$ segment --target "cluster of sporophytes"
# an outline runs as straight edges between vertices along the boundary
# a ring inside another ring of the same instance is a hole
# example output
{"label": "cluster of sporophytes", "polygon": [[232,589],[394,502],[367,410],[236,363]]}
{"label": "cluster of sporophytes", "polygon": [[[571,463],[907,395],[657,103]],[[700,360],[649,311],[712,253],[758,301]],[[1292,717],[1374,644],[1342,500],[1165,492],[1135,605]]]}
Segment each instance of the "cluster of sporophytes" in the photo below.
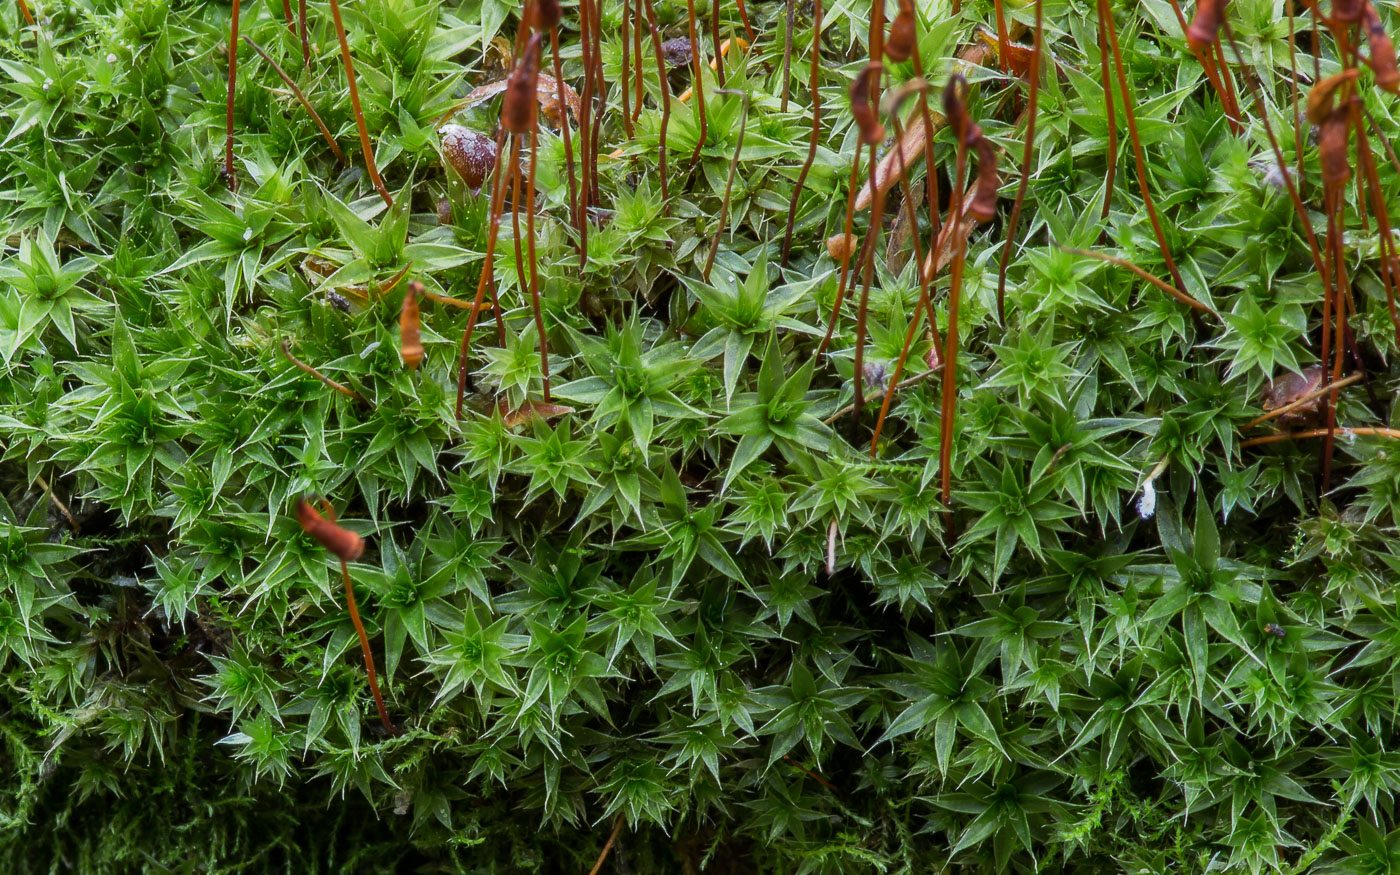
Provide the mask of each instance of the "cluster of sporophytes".
{"label": "cluster of sporophytes", "polygon": [[1400,191],[1394,4],[1377,0],[943,0],[758,2],[329,0],[225,5],[185,0],[23,0],[0,8],[0,586],[0,858],[6,871],[879,871],[1387,872],[1400,865],[1398,697],[1400,452],[1394,415],[1400,257],[1388,211]]}

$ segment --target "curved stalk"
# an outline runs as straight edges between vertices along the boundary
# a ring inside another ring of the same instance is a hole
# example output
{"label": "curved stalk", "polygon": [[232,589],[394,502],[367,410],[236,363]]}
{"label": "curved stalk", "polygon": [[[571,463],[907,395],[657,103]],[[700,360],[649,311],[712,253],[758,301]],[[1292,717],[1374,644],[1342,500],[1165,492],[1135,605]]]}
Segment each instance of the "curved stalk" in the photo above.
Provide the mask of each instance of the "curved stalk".
{"label": "curved stalk", "polygon": [[813,21],[813,33],[811,45],[811,63],[809,77],[809,86],[812,102],[812,124],[806,157],[798,176],[790,202],[781,252],[781,263],[784,267],[788,263],[798,204],[807,178],[814,163],[821,135],[821,106],[819,90],[820,56],[820,41],[823,15],[822,0],[814,0]]}
{"label": "curved stalk", "polygon": [[1042,0],[1035,0],[1035,21],[1030,69],[1030,81],[1027,114],[1027,125],[1018,187],[1007,227],[1003,249],[998,269],[997,302],[997,315],[999,324],[1005,327],[1005,290],[1007,270],[1024,201],[1028,188],[1034,149],[1034,138],[1038,104],[1040,66],[1043,49],[1043,15]]}
{"label": "curved stalk", "polygon": [[341,50],[343,64],[347,76],[350,98],[368,174],[374,187],[388,207],[392,208],[393,200],[378,171],[372,146],[359,99],[357,84],[351,55],[339,5],[339,0],[329,0],[333,20]]}
{"label": "curved stalk", "polygon": [[[1177,288],[1184,289],[1186,285],[1171,254],[1155,205],[1148,187],[1148,180],[1145,156],[1137,128],[1132,96],[1127,80],[1115,26],[1110,9],[1103,20],[1113,60],[1116,75],[1123,103],[1124,116],[1127,127],[1136,165],[1138,186],[1163,258]],[[1101,11],[1107,9],[1107,0],[1100,0]]]}

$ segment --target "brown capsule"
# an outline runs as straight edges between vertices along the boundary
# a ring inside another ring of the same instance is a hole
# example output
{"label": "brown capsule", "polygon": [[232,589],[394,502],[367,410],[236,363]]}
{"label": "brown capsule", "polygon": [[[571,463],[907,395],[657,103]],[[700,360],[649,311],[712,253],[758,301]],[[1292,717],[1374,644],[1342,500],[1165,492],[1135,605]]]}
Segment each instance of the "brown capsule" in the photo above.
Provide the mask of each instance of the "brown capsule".
{"label": "brown capsule", "polygon": [[1267,633],[1279,639],[1284,639],[1288,636],[1286,630],[1274,623],[1271,622],[1264,624],[1263,630]]}
{"label": "brown capsule", "polygon": [[420,281],[411,281],[404,295],[400,317],[401,347],[401,357],[406,367],[416,370],[422,362],[424,351],[421,340],[420,315],[418,297],[424,290]]}
{"label": "brown capsule", "polygon": [[857,248],[858,238],[853,234],[842,233],[833,235],[826,240],[826,249],[833,260],[840,261],[853,257]]}
{"label": "brown capsule", "polygon": [[882,65],[876,61],[870,61],[853,82],[850,88],[850,95],[852,111],[860,133],[861,142],[867,145],[875,145],[884,141],[885,129],[878,119],[876,111],[871,102],[871,93],[882,72]]}
{"label": "brown capsule", "polygon": [[889,34],[884,46],[886,55],[896,63],[908,60],[916,49],[917,36],[915,11],[913,0],[899,0],[899,10],[891,24]]}
{"label": "brown capsule", "polygon": [[946,119],[955,136],[965,145],[972,146],[981,136],[980,127],[972,122],[961,93],[967,82],[961,74],[955,74],[950,79],[944,91],[942,100]]}
{"label": "brown capsule", "polygon": [[1351,174],[1349,158],[1349,142],[1350,124],[1349,113],[1345,107],[1338,107],[1331,112],[1319,127],[1318,138],[1319,161],[1321,166],[1323,182],[1329,185],[1339,185],[1349,181]]}
{"label": "brown capsule", "polygon": [[436,212],[439,225],[447,225],[452,223],[452,206],[450,198],[440,198],[436,206]]}
{"label": "brown capsule", "polygon": [[1373,4],[1367,3],[1364,10],[1364,24],[1369,45],[1369,54],[1366,60],[1374,74],[1377,86],[1391,94],[1400,94],[1400,68],[1397,68],[1397,60],[1395,48]]}
{"label": "brown capsule", "polygon": [[979,135],[975,145],[978,155],[978,175],[974,194],[966,209],[966,214],[979,222],[989,221],[995,214],[1000,181],[997,165],[997,154],[994,145],[987,139]]}
{"label": "brown capsule", "polygon": [[330,552],[343,561],[348,562],[357,559],[364,551],[364,540],[357,534],[341,527],[325,518],[303,498],[298,500],[296,507],[296,516],[303,530]]}
{"label": "brown capsule", "polygon": [[1309,122],[1315,125],[1320,124],[1333,110],[1336,92],[1344,83],[1355,80],[1359,74],[1357,70],[1352,68],[1325,78],[1317,82],[1309,92],[1306,103],[1306,116]]}
{"label": "brown capsule", "polygon": [[541,31],[550,31],[558,25],[562,17],[559,0],[537,0],[535,11],[535,23]]}
{"label": "brown capsule", "polygon": [[536,31],[530,38],[521,56],[507,81],[501,117],[503,126],[513,134],[524,134],[536,128],[538,109],[536,95],[542,35]]}
{"label": "brown capsule", "polygon": [[1194,51],[1202,51],[1216,43],[1225,13],[1226,0],[1199,0],[1193,17],[1186,31],[1187,42]]}
{"label": "brown capsule", "polygon": [[474,193],[480,190],[486,179],[494,169],[497,161],[497,147],[492,139],[456,124],[448,124],[439,129],[442,155],[445,164],[458,174]]}
{"label": "brown capsule", "polygon": [[1334,0],[1331,17],[1334,23],[1352,24],[1362,19],[1364,7],[1369,4],[1365,0]]}

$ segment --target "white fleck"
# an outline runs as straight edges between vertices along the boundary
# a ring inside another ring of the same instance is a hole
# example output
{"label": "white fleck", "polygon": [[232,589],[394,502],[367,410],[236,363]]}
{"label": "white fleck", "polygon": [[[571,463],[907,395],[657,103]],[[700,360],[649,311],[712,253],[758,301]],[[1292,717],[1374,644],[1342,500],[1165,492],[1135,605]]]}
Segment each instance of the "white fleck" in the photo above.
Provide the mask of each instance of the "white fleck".
{"label": "white fleck", "polygon": [[250,227],[246,228],[242,236],[245,242],[249,241],[253,238],[254,234],[253,229]]}
{"label": "white fleck", "polygon": [[118,60],[118,56],[114,53],[110,53],[105,58],[106,62],[110,65],[115,65]]}
{"label": "white fleck", "polygon": [[1141,519],[1145,520],[1149,519],[1155,514],[1156,496],[1155,489],[1152,479],[1148,479],[1143,484],[1141,497],[1138,503],[1138,511]]}
{"label": "white fleck", "polygon": [[46,92],[50,91],[53,81],[51,78],[46,78],[42,85],[42,90]]}

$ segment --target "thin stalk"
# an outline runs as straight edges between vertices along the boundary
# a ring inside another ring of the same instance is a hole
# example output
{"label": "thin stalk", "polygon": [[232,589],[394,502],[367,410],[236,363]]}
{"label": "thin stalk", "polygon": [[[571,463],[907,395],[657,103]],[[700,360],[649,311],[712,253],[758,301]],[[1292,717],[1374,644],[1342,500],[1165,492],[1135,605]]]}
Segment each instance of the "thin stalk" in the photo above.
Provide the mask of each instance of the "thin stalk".
{"label": "thin stalk", "polygon": [[347,564],[343,558],[340,562],[348,612],[357,634],[366,668],[369,684],[382,725],[390,735],[397,736],[402,734],[389,717],[378,683],[374,662],[367,635],[360,617]]}
{"label": "thin stalk", "polygon": [[613,829],[589,874],[590,875],[598,875],[611,849],[619,835],[623,824],[623,819],[622,815],[618,815],[615,821]]}
{"label": "thin stalk", "polygon": [[1293,3],[1285,1],[1284,5],[1287,11],[1288,23],[1288,36],[1290,67],[1290,81],[1295,139],[1294,143],[1298,167],[1298,183],[1300,187],[1305,183],[1303,138],[1297,62],[1296,21]]}
{"label": "thin stalk", "polygon": [[781,260],[783,267],[788,264],[797,208],[807,178],[814,163],[821,135],[821,104],[819,90],[820,56],[820,43],[823,11],[822,0],[814,0],[809,87],[812,103],[812,124],[807,153],[795,185],[790,202],[783,242]]}
{"label": "thin stalk", "polygon": [[75,533],[79,532],[82,527],[66,503],[57,496],[49,482],[41,474],[35,474],[35,481],[41,488],[46,496],[60,512]]}
{"label": "thin stalk", "polygon": [[[687,0],[688,31],[694,80],[694,90],[696,97],[696,108],[699,118],[699,133],[695,148],[690,158],[691,165],[696,166],[707,138],[707,117],[702,77],[704,66],[697,30],[694,0]],[[784,111],[786,102],[786,87],[784,93]]]}
{"label": "thin stalk", "polygon": [[1240,449],[1261,445],[1297,439],[1324,437],[1331,435],[1358,436],[1376,436],[1400,439],[1400,429],[1377,427],[1335,427],[1331,429],[1325,428],[1318,428],[1279,434],[1259,436],[1240,441]]}
{"label": "thin stalk", "polygon": [[1343,220],[1341,214],[1343,196],[1339,187],[1335,194],[1337,214],[1336,256],[1334,271],[1337,291],[1335,305],[1336,326],[1335,333],[1333,363],[1330,373],[1324,370],[1324,386],[1329,389],[1326,411],[1328,434],[1325,439],[1324,446],[1322,492],[1329,492],[1335,438],[1336,418],[1336,409],[1339,399],[1339,390],[1336,384],[1340,379],[1346,344],[1346,327],[1349,323],[1348,307],[1350,289],[1345,260]]}
{"label": "thin stalk", "polygon": [[539,290],[535,227],[536,167],[538,146],[536,130],[532,128],[529,137],[530,152],[528,174],[526,202],[527,214],[527,255],[529,267],[529,289],[540,347],[543,402],[551,403],[550,376],[548,358],[548,344],[542,312]]}
{"label": "thin stalk", "polygon": [[584,76],[580,102],[579,128],[580,162],[580,194],[574,218],[580,237],[580,267],[587,265],[588,229],[588,209],[592,202],[592,176],[594,166],[588,158],[592,127],[594,123],[592,101],[594,81],[591,75],[592,58],[591,54],[592,44],[588,37],[591,18],[588,12],[589,0],[580,0],[578,7],[579,16],[581,61],[584,69]]}
{"label": "thin stalk", "polygon": [[994,0],[994,8],[997,32],[998,50],[998,62],[1003,72],[1009,71],[1010,39],[1003,7],[1003,0]]}
{"label": "thin stalk", "polygon": [[[493,179],[490,209],[490,220],[484,264],[463,336],[459,358],[457,398],[455,410],[455,417],[461,420],[468,378],[468,355],[471,338],[479,315],[482,310],[486,289],[492,283],[494,271],[494,255],[499,232],[505,190],[509,184],[518,160],[519,145],[515,138],[511,137],[509,159],[504,168],[499,162]],[[499,301],[495,301],[494,308],[498,321],[501,317]]]}
{"label": "thin stalk", "polygon": [[[926,89],[921,89],[918,96],[920,112],[925,134],[924,143],[927,205],[930,219],[930,250],[934,246],[941,229],[938,179],[934,149],[934,129],[932,117],[929,109]],[[927,82],[922,63],[920,53],[916,49],[911,56],[916,78]]]}
{"label": "thin stalk", "polygon": [[[1315,268],[1326,287],[1328,280],[1328,273],[1311,220],[1291,175],[1290,169],[1269,121],[1268,104],[1254,79],[1246,75],[1245,80],[1249,85],[1259,106],[1259,114],[1278,166],[1296,213],[1303,227]],[[1228,18],[1222,21],[1223,29],[1239,64],[1244,68],[1244,61]]]}
{"label": "thin stalk", "polygon": [[[1238,108],[1228,95],[1227,90],[1220,77],[1221,75],[1212,56],[1201,51],[1193,44],[1188,35],[1187,42],[1188,48],[1201,66],[1207,78],[1220,100],[1233,134],[1238,135],[1242,132]],[[1177,0],[1169,0],[1184,35],[1186,35],[1189,25]]]}
{"label": "thin stalk", "polygon": [[[869,401],[881,400],[888,391],[895,390],[902,390],[930,379],[942,371],[942,363],[935,365],[932,369],[908,378],[885,389],[880,390],[870,396]],[[853,404],[848,404],[823,420],[824,424],[831,425],[843,417],[854,412],[855,408]]]}
{"label": "thin stalk", "polygon": [[[721,7],[720,0],[712,0],[712,6],[710,19],[712,44],[716,55],[716,69],[719,86],[722,88],[727,86],[722,54],[720,54],[721,38],[720,22],[721,16]],[[821,0],[814,0],[819,6]],[[627,0],[623,0],[625,6]]]}
{"label": "thin stalk", "polygon": [[[564,94],[565,85],[562,74],[557,25],[550,28],[551,54],[553,73],[556,84],[557,97],[560,108],[560,134],[563,141],[566,160],[570,214],[577,228],[583,224],[579,219],[577,183],[571,134],[569,130],[568,107]],[[586,247],[581,246],[581,269],[586,266]],[[587,232],[580,230],[581,237]],[[624,86],[624,101],[626,92]]]}
{"label": "thin stalk", "polygon": [[1106,219],[1109,214],[1114,187],[1114,179],[1116,171],[1117,151],[1116,109],[1111,84],[1109,50],[1106,21],[1112,16],[1107,0],[1098,0],[1098,36],[1100,55],[1100,71],[1103,84],[1106,112],[1108,145],[1107,150],[1108,155],[1105,185],[1105,196],[1100,219]]}
{"label": "thin stalk", "polygon": [[[1104,22],[1113,59],[1115,71],[1123,103],[1123,110],[1136,165],[1138,186],[1165,263],[1177,287],[1184,290],[1185,284],[1171,254],[1154,202],[1149,191],[1146,160],[1137,128],[1132,95],[1129,88],[1115,27],[1110,10]],[[1107,8],[1107,0],[1100,0],[1100,9]]]}
{"label": "thin stalk", "polygon": [[[631,25],[633,6],[629,0],[623,0],[621,29],[622,63],[620,86],[623,115],[623,125],[626,136],[629,141],[635,137],[635,129],[631,113],[631,101],[630,97],[632,76]],[[638,76],[640,76],[640,58],[638,58]]]}
{"label": "thin stalk", "polygon": [[750,46],[756,44],[758,38],[750,22],[747,12],[744,0],[735,0]]}
{"label": "thin stalk", "polygon": [[[869,294],[873,279],[875,253],[883,218],[885,196],[877,186],[872,208],[871,223],[863,253],[861,292],[857,309],[856,342],[854,358],[854,402],[858,411],[863,410],[864,373],[863,369],[867,322]],[[874,175],[878,164],[877,145],[872,143],[870,149],[871,185],[876,186]],[[859,433],[859,411],[852,421],[852,435]]]}
{"label": "thin stalk", "polygon": [[1024,201],[1028,188],[1034,151],[1034,137],[1037,113],[1043,36],[1043,15],[1042,0],[1035,0],[1035,22],[1033,36],[1033,44],[1029,75],[1030,79],[1027,113],[1027,124],[1019,183],[1007,227],[1005,241],[998,271],[997,299],[997,312],[999,325],[1005,326],[1005,290],[1007,270]]}
{"label": "thin stalk", "polygon": [[591,178],[593,187],[590,203],[601,203],[601,186],[598,165],[603,117],[607,107],[607,89],[604,70],[601,42],[601,0],[590,3],[590,11],[592,18],[591,36],[593,40],[592,50],[593,72],[595,79],[594,95],[596,104],[595,122],[591,130],[591,141],[586,158],[591,164]]}
{"label": "thin stalk", "polygon": [[720,240],[728,220],[728,213],[733,185],[743,145],[749,107],[748,96],[743,92],[727,89],[718,89],[716,93],[723,93],[737,96],[743,101],[742,106],[740,124],[735,147],[729,166],[727,180],[717,227],[702,270],[702,278],[708,283],[711,269],[720,245]]}
{"label": "thin stalk", "polygon": [[[1232,76],[1225,57],[1223,47],[1218,39],[1214,45],[1219,77],[1229,101],[1230,110],[1227,114],[1227,119],[1237,134],[1243,130],[1241,122],[1242,117]],[[1222,17],[1222,24],[1226,21]]]}
{"label": "thin stalk", "polygon": [[296,34],[296,30],[295,23],[291,7],[291,0],[282,0],[285,22],[291,35],[295,38]]}
{"label": "thin stalk", "polygon": [[785,34],[782,73],[782,85],[780,111],[786,114],[789,101],[792,46],[794,35],[795,0],[785,0]]}
{"label": "thin stalk", "polygon": [[[824,352],[832,339],[846,291],[850,259],[850,246],[843,246],[841,266],[838,283],[838,289],[826,333],[817,350],[818,357]],[[855,202],[861,162],[861,151],[858,145],[852,164],[848,186],[849,193],[843,232],[843,239],[849,239],[852,234]]]}
{"label": "thin stalk", "polygon": [[32,27],[36,27],[36,21],[26,0],[18,0],[18,6],[28,26]]}
{"label": "thin stalk", "polygon": [[298,86],[270,55],[248,35],[244,34],[242,38],[260,57],[270,65],[314,121],[335,157],[342,166],[348,164],[347,160],[330,131],[315,109]]}
{"label": "thin stalk", "polygon": [[666,138],[671,110],[669,87],[663,51],[652,0],[642,0],[648,27],[653,45],[657,67],[662,105],[662,117],[659,135],[658,158],[663,209],[663,215],[668,214],[669,204]]}
{"label": "thin stalk", "polygon": [[[425,300],[443,305],[461,309],[474,309],[475,305],[471,302],[456,298],[424,291],[420,296]],[[486,303],[482,303],[479,309],[487,309],[493,305]]]}
{"label": "thin stalk", "polygon": [[301,43],[305,68],[309,73],[311,69],[310,54],[310,49],[307,16],[307,0],[299,0],[298,9],[298,33]]}
{"label": "thin stalk", "polygon": [[875,458],[878,451],[878,442],[889,411],[895,388],[899,383],[912,344],[925,311],[932,317],[932,306],[927,289],[933,273],[933,265],[926,265],[922,256],[917,227],[917,218],[912,192],[907,176],[907,169],[900,144],[904,135],[896,112],[890,114],[895,130],[894,148],[898,157],[900,180],[903,192],[906,218],[915,229],[912,237],[913,255],[920,280],[920,294],[893,372],[889,381],[890,389],[885,392],[871,442],[871,458]]}
{"label": "thin stalk", "polygon": [[[333,20],[341,50],[342,58],[347,77],[352,108],[356,121],[367,172],[375,188],[388,207],[392,208],[393,200],[378,171],[371,143],[359,98],[357,84],[351,55],[339,5],[339,0],[329,0]],[[238,0],[234,0],[236,9]]]}
{"label": "thin stalk", "polygon": [[[1335,282],[1339,282],[1343,263],[1338,251],[1341,247],[1338,240],[1341,235],[1340,222],[1340,195],[1337,185],[1324,182],[1324,197],[1328,219],[1327,244]],[[1344,307],[1340,294],[1334,294],[1334,287],[1324,287],[1323,313],[1320,359],[1323,365],[1323,387],[1328,388],[1330,373],[1326,368],[1331,346],[1331,332],[1334,300],[1339,311]],[[1335,427],[1335,406],[1331,392],[1328,393],[1326,439],[1322,453],[1323,471],[1321,489],[1324,494],[1330,485],[1330,473]],[[1344,322],[1343,314],[1338,312],[1336,322]]]}
{"label": "thin stalk", "polygon": [[225,159],[223,172],[225,184],[232,190],[237,188],[237,179],[234,167],[234,112],[237,66],[237,54],[241,0],[232,0],[228,50],[228,77],[226,107],[226,130]]}
{"label": "thin stalk", "polygon": [[642,51],[643,39],[642,22],[644,18],[643,0],[636,0],[634,8],[633,54],[636,60],[635,98],[634,102],[632,120],[635,125],[643,109],[645,94],[642,61]]}
{"label": "thin stalk", "polygon": [[291,353],[288,341],[284,338],[280,345],[284,357],[297,368],[314,377],[329,388],[349,398],[366,407],[372,407],[369,401],[359,393],[347,386],[325,376],[313,367],[301,361]]}
{"label": "thin stalk", "polygon": [[[529,286],[526,273],[521,222],[522,188],[525,184],[524,174],[515,171],[512,182],[511,203],[512,245],[517,286],[522,296],[526,294]],[[524,135],[517,135],[518,139]]]}
{"label": "thin stalk", "polygon": [[1393,272],[1395,250],[1391,224],[1381,188],[1377,169],[1367,136],[1361,127],[1361,121],[1359,113],[1356,118],[1358,158],[1372,203],[1372,208],[1377,220],[1382,278],[1387,297],[1388,308],[1396,334],[1397,342],[1400,342],[1400,315],[1397,311],[1397,279]]}
{"label": "thin stalk", "polygon": [[950,274],[948,329],[945,338],[941,404],[939,461],[941,501],[945,508],[945,526],[950,537],[953,533],[953,521],[951,507],[951,458],[954,429],[957,360],[959,334],[958,327],[961,287],[966,251],[966,236],[960,232],[963,198],[962,181],[966,172],[967,156],[967,145],[963,137],[959,135],[958,140],[954,186],[948,226],[953,229],[954,254]]}
{"label": "thin stalk", "polygon": [[1361,110],[1369,125],[1371,132],[1381,144],[1393,168],[1400,174],[1400,157],[1396,153],[1390,140],[1380,128],[1374,117],[1370,113],[1363,104]]}
{"label": "thin stalk", "polygon": [[1182,303],[1196,310],[1208,313],[1218,318],[1219,314],[1207,305],[1195,299],[1185,292],[1159,279],[1132,262],[1122,258],[1099,252],[1060,246],[1063,251],[1079,256],[1107,262],[1126,269],[1165,292]]}

